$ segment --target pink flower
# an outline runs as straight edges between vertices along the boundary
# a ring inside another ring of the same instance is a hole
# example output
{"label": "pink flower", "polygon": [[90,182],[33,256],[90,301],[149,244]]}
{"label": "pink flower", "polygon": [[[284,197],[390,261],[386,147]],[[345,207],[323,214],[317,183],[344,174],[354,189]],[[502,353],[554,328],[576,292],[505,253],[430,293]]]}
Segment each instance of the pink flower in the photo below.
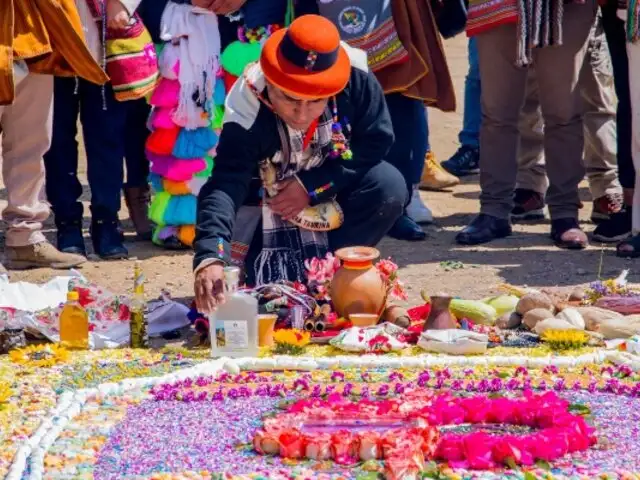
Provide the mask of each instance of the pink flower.
{"label": "pink flower", "polygon": [[395,298],[401,300],[407,300],[408,296],[404,288],[404,283],[399,280],[395,280],[391,286],[390,295]]}
{"label": "pink flower", "polygon": [[475,469],[484,470],[496,467],[495,463],[492,456],[493,444],[496,442],[494,438],[484,433],[480,432],[464,436],[463,447],[466,458],[470,468]]}
{"label": "pink flower", "polygon": [[398,266],[393,262],[389,259],[382,259],[375,265],[381,275],[385,281],[389,281],[394,275],[398,271]]}
{"label": "pink flower", "polygon": [[444,435],[441,439],[436,452],[436,457],[448,462],[457,461],[461,461],[465,459],[465,455],[462,437],[455,435]]}
{"label": "pink flower", "polygon": [[516,464],[521,464],[523,456],[521,448],[517,445],[518,441],[515,437],[510,436],[506,436],[499,439],[493,446],[493,460],[497,463],[503,465],[508,465],[508,461],[510,460]]}

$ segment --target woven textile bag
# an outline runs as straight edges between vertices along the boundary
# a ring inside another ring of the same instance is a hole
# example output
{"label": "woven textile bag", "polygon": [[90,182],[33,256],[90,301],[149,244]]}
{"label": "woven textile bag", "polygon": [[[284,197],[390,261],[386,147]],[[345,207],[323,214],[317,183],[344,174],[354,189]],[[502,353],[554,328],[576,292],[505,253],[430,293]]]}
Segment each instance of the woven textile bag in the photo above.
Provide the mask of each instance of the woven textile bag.
{"label": "woven textile bag", "polygon": [[409,55],[399,38],[392,16],[391,0],[319,0],[318,4],[320,13],[324,17],[330,20],[338,28],[342,40],[352,46],[367,51],[369,68],[373,71],[378,71],[390,65],[406,61]]}

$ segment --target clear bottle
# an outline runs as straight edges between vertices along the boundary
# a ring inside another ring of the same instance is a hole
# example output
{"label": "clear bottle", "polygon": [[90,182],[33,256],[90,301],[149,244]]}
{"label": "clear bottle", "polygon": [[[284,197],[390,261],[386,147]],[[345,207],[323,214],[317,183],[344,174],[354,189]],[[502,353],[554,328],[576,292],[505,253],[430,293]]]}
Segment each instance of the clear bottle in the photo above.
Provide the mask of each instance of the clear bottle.
{"label": "clear bottle", "polygon": [[147,320],[145,316],[145,300],[144,285],[145,279],[142,270],[141,261],[136,261],[134,267],[134,288],[132,300],[130,307],[130,344],[131,348],[148,348],[148,329]]}
{"label": "clear bottle", "polygon": [[79,294],[75,291],[71,291],[67,293],[67,302],[63,308],[60,317],[60,344],[67,349],[89,349],[89,323],[87,311],[79,304]]}
{"label": "clear bottle", "polygon": [[211,344],[211,357],[239,357],[258,356],[258,303],[257,299],[246,293],[238,291],[240,269],[236,267],[226,267],[224,271],[225,293],[225,302],[217,308],[215,312],[209,316]]}

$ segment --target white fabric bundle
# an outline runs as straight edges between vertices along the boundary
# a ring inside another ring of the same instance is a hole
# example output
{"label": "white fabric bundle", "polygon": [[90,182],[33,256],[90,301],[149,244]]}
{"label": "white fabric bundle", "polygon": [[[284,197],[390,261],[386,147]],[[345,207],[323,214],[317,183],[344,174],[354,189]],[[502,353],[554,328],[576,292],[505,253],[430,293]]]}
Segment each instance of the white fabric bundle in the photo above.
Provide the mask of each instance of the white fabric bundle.
{"label": "white fabric bundle", "polygon": [[[169,2],[163,13],[160,30],[160,38],[164,41],[177,44],[179,67],[178,79],[181,85],[179,105],[173,114],[175,123],[191,130],[200,127],[202,123],[201,115],[204,107],[212,102],[214,87],[219,65],[220,52],[221,48],[217,16],[210,11],[193,6]],[[168,59],[164,57],[163,62],[166,70]],[[171,49],[166,54],[175,56]]]}

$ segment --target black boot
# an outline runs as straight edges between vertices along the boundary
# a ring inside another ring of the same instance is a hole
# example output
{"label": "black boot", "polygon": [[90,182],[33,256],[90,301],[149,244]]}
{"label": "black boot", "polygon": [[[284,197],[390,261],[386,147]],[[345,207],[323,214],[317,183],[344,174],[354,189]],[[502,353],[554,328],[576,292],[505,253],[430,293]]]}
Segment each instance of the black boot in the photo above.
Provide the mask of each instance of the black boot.
{"label": "black boot", "polygon": [[56,233],[58,250],[64,253],[77,254],[86,256],[86,252],[82,230],[82,222],[79,220],[56,220],[57,234]]}
{"label": "black boot", "polygon": [[128,258],[128,251],[123,244],[121,233],[119,232],[117,220],[93,219],[90,232],[95,253],[104,260],[111,260],[124,259]]}

